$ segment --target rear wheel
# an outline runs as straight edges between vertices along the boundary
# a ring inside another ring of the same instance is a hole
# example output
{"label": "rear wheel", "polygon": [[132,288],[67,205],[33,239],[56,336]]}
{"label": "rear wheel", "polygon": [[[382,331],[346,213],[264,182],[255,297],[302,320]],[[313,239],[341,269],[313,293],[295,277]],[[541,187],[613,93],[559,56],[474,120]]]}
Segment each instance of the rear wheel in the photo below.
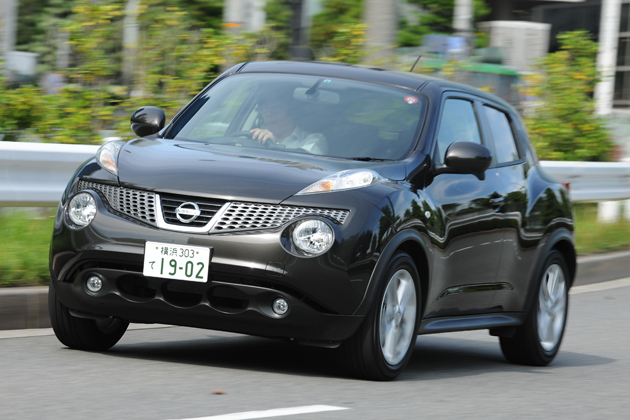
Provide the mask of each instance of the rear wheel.
{"label": "rear wheel", "polygon": [[103,351],[109,349],[118,342],[125,332],[129,324],[128,322],[117,318],[106,318],[99,320],[79,318],[72,315],[67,307],[60,302],[56,294],[55,288],[51,285],[49,288],[48,300],[49,298],[49,312],[52,326],[55,333],[60,342],[69,347],[74,349],[96,351]]}
{"label": "rear wheel", "polygon": [[372,308],[358,331],[342,345],[347,365],[355,375],[372,380],[390,380],[396,378],[402,371],[411,357],[415,343],[416,333],[421,311],[419,307],[420,298],[419,277],[413,261],[408,254],[401,252],[394,255],[390,261]]}
{"label": "rear wheel", "polygon": [[535,301],[532,305],[527,319],[523,325],[519,327],[513,337],[501,337],[500,342],[502,351],[507,360],[513,363],[537,366],[546,365],[552,361],[558,352],[564,333],[568,307],[568,299],[567,266],[560,252],[554,250],[547,256],[538,285],[538,291]]}

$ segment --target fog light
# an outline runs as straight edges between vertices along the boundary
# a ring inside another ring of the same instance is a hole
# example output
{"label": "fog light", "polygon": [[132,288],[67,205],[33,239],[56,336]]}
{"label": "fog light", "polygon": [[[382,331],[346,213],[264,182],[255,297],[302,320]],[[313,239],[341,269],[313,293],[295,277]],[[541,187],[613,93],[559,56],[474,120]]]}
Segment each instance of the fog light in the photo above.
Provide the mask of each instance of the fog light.
{"label": "fog light", "polygon": [[98,292],[102,289],[103,283],[101,279],[96,276],[92,276],[87,279],[86,286],[89,291],[93,293],[97,293]]}
{"label": "fog light", "polygon": [[283,315],[287,313],[289,308],[289,304],[287,300],[283,298],[278,298],[274,300],[272,307],[273,311],[278,315]]}

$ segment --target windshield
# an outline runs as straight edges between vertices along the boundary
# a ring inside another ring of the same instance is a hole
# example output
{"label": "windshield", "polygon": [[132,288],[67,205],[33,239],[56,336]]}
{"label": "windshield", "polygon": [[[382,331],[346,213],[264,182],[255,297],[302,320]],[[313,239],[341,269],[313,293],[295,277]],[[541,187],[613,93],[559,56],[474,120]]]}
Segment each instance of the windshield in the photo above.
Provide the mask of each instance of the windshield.
{"label": "windshield", "polygon": [[425,109],[425,99],[417,93],[406,90],[350,80],[312,76],[267,74],[240,74],[224,79],[198,99],[174,124],[167,138],[215,144],[233,145],[240,147],[267,147],[296,153],[306,153],[363,160],[395,160],[403,158],[411,151],[419,135]]}

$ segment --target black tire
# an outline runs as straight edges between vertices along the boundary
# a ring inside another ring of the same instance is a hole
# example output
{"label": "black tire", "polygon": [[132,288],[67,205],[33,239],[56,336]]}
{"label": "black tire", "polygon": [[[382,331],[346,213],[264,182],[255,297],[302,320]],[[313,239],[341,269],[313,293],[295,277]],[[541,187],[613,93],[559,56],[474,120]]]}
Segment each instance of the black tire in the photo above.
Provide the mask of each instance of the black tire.
{"label": "black tire", "polygon": [[50,320],[55,334],[61,343],[71,348],[75,349],[93,351],[104,351],[115,345],[121,338],[124,334],[129,324],[128,322],[117,318],[106,319],[102,321],[98,320],[79,318],[72,315],[67,307],[60,302],[56,294],[54,287],[50,284],[48,297]]}
{"label": "black tire", "polygon": [[[419,276],[414,263],[410,256],[403,252],[398,252],[390,260],[379,285],[379,289],[371,308],[359,330],[349,339],[342,343],[342,351],[346,365],[353,375],[362,378],[381,381],[395,379],[404,369],[412,355],[415,344],[417,331],[421,315],[421,290],[419,286]],[[412,285],[413,289],[404,289],[409,292],[408,296],[395,303],[392,299],[403,285],[407,288]],[[389,349],[387,344],[391,344],[395,346]],[[391,332],[392,336],[386,336],[387,332]]]}
{"label": "black tire", "polygon": [[[567,265],[561,253],[553,249],[547,256],[540,273],[538,273],[535,285],[536,293],[534,300],[531,304],[528,316],[523,325],[518,328],[512,337],[500,337],[500,345],[505,358],[512,363],[534,366],[543,366],[549,364],[555,357],[559,350],[565,330],[568,310],[568,297],[569,281]],[[549,293],[548,285],[555,289],[553,303],[547,297],[552,298]],[[554,272],[559,277],[553,280]],[[543,288],[547,288],[547,294]]]}

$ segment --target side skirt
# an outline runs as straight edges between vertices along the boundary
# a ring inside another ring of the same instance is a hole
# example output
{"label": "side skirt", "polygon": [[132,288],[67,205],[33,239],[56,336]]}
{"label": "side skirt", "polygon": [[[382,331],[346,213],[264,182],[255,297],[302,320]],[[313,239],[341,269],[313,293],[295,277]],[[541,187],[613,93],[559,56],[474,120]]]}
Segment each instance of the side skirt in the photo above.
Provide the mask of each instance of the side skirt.
{"label": "side skirt", "polygon": [[497,329],[507,327],[513,327],[521,325],[525,320],[527,313],[513,312],[515,313],[507,313],[483,315],[474,315],[454,317],[446,317],[423,319],[421,323],[418,334],[427,334],[470,330],[489,329]]}

